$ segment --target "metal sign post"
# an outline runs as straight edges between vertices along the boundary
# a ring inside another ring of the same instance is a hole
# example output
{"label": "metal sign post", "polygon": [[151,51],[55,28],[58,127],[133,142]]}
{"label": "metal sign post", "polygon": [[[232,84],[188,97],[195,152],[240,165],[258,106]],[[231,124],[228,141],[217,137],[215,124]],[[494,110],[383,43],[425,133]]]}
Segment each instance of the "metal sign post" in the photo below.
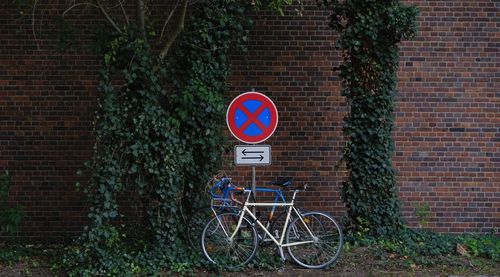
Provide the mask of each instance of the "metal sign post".
{"label": "metal sign post", "polygon": [[[254,201],[257,202],[256,197],[257,199],[256,194],[256,173],[255,166],[252,166],[252,192],[254,197]],[[255,208],[256,208],[254,205],[254,211],[253,211],[255,215]]]}
{"label": "metal sign post", "polygon": [[[239,146],[235,147],[235,165],[252,165],[252,192],[255,200],[256,198],[256,165],[270,165],[270,146],[261,146],[255,145],[266,140],[273,134],[276,129],[278,121],[278,113],[276,107],[271,99],[262,93],[257,92],[252,88],[252,92],[246,92],[239,95],[233,99],[228,108],[226,115],[226,122],[229,130],[233,136],[242,142],[253,145]],[[242,152],[239,152],[238,147],[242,148]]]}
{"label": "metal sign post", "polygon": [[[252,165],[252,192],[254,199],[255,202],[257,202],[256,189],[256,172],[255,165]],[[254,206],[253,208],[253,212],[256,216],[256,206]],[[255,92],[255,88],[252,88],[251,92]]]}

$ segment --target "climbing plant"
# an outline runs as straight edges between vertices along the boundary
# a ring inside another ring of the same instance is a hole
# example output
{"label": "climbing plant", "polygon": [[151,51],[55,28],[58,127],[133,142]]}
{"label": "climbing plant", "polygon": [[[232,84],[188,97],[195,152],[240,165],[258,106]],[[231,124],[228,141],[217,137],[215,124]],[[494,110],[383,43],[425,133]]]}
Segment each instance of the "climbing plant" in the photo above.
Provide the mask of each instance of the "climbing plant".
{"label": "climbing plant", "polygon": [[[203,197],[204,185],[214,171],[221,166],[224,140],[221,130],[224,111],[224,96],[230,71],[229,56],[233,51],[242,51],[247,40],[250,23],[245,13],[250,6],[244,1],[228,0],[198,1],[189,12],[191,20],[185,21],[174,42],[169,42],[158,51],[149,40],[158,35],[148,28],[148,18],[144,19],[144,29],[131,23],[129,28],[105,28],[98,32],[101,44],[97,47],[103,54],[103,68],[99,75],[99,100],[94,125],[96,139],[92,161],[88,164],[91,176],[89,182],[80,186],[90,202],[90,224],[79,240],[79,247],[66,256],[64,264],[74,276],[110,275],[114,276],[155,275],[161,267],[185,269],[186,265],[194,261],[183,239],[183,215],[207,199]],[[130,220],[130,212],[123,208],[136,207],[132,215],[142,220]]]}
{"label": "climbing plant", "polygon": [[[243,45],[247,38],[250,24],[245,15],[246,4],[239,1],[226,0],[198,3],[190,12],[191,20],[186,22],[175,43],[169,47],[169,55],[161,57],[148,41],[155,33],[149,32],[145,37],[137,26],[132,26],[123,32],[108,28],[102,29],[100,38],[105,38],[99,48],[103,53],[103,68],[100,72],[98,85],[99,99],[94,125],[96,139],[92,161],[88,164],[91,176],[89,182],[80,186],[90,202],[89,225],[79,241],[80,246],[66,257],[64,263],[72,275],[79,276],[108,275],[121,276],[156,274],[159,268],[192,261],[189,250],[183,240],[183,215],[203,199],[203,186],[210,175],[221,165],[223,138],[221,130],[224,110],[223,106],[229,72],[229,56],[232,51],[244,49]],[[123,208],[137,207],[132,213]],[[130,220],[130,216],[138,217],[143,220]]]}
{"label": "climbing plant", "polygon": [[0,235],[12,235],[17,232],[23,216],[23,206],[14,205],[16,206],[9,205],[8,201],[10,188],[10,177],[9,172],[5,171],[0,173]]}
{"label": "climbing plant", "polygon": [[394,98],[396,94],[396,76],[398,64],[398,44],[404,39],[408,39],[415,35],[418,10],[415,6],[405,6],[397,0],[324,0],[323,3],[331,10],[330,25],[333,30],[341,32],[337,44],[343,55],[343,64],[338,67],[343,86],[342,93],[351,109],[344,119],[343,131],[348,138],[344,154],[349,176],[342,189],[342,197],[347,207],[354,231],[376,236],[390,235],[398,232],[404,224],[400,214],[400,205],[397,194],[394,171],[391,160],[394,144],[391,134],[394,123]]}
{"label": "climbing plant", "polygon": [[190,22],[188,30],[181,36],[178,47],[173,50],[173,59],[169,62],[166,75],[176,93],[172,93],[167,96],[168,109],[181,123],[179,131],[181,140],[188,152],[184,160],[186,164],[183,168],[184,205],[188,208],[202,204],[205,190],[204,186],[216,169],[222,167],[221,163],[225,137],[221,128],[224,124],[225,102],[224,94],[228,88],[228,80],[230,72],[230,66],[229,53],[236,51],[245,51],[245,44],[249,37],[249,30],[251,23],[246,13],[248,6],[242,5],[241,1],[226,0],[219,2],[217,6],[208,5],[199,11],[204,16],[199,16]]}

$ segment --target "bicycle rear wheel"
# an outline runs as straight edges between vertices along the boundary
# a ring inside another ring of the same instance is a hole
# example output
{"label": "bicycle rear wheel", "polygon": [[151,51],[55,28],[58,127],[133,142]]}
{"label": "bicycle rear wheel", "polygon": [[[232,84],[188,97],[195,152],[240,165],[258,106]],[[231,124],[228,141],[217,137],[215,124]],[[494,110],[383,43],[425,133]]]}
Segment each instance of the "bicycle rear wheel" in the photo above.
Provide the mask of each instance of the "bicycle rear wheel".
{"label": "bicycle rear wheel", "polygon": [[255,228],[247,218],[244,218],[234,238],[230,238],[236,229],[240,215],[236,213],[223,213],[212,219],[206,224],[201,237],[201,244],[203,252],[207,259],[211,262],[232,269],[245,265],[253,258],[257,250],[258,242],[258,237]]}
{"label": "bicycle rear wheel", "polygon": [[296,263],[306,268],[315,269],[323,268],[335,262],[340,254],[343,244],[343,235],[340,226],[333,218],[326,214],[319,212],[309,212],[302,215],[303,221],[298,217],[294,218],[287,229],[285,239],[287,244],[292,243],[297,243],[296,245],[290,246],[287,249],[290,256]]}

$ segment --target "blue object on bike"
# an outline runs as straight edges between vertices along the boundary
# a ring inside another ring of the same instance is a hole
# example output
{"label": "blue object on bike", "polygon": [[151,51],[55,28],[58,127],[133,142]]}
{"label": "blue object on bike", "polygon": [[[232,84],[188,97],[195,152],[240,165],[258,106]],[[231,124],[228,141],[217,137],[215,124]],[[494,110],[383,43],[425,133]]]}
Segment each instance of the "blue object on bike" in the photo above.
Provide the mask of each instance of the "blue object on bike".
{"label": "blue object on bike", "polygon": [[[218,181],[214,184],[210,190],[210,194],[213,199],[220,200],[221,204],[216,206],[225,207],[230,206],[232,201],[229,197],[230,193],[237,190],[237,187],[233,186],[230,178],[223,177]],[[284,203],[285,201],[283,193],[280,189],[276,189],[263,187],[256,187],[256,192],[273,193],[275,197],[274,203],[282,202]],[[291,184],[292,180],[288,180],[279,186],[283,187],[287,187]],[[250,192],[252,188],[246,188],[240,192]]]}
{"label": "blue object on bike", "polygon": [[271,182],[268,184],[282,187],[290,187],[292,185],[293,181],[293,179],[286,179],[288,180],[276,181]]}

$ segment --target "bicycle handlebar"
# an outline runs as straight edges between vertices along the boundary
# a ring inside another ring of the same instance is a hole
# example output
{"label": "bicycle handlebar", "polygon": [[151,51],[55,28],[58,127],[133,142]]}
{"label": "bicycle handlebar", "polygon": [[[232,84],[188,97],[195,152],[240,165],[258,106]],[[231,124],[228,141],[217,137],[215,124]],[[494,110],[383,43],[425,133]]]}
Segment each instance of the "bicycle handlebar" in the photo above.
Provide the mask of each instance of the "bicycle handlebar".
{"label": "bicycle handlebar", "polygon": [[[240,187],[236,185],[231,182],[232,179],[225,176],[221,176],[219,180],[215,177],[211,180],[216,181],[213,185],[209,190],[210,195],[215,199],[223,199],[228,197],[228,194],[231,190],[235,193],[240,194],[246,192],[250,192],[249,188]],[[293,191],[305,191],[307,187],[307,183],[296,187],[291,187],[291,180],[289,180],[284,183],[282,182],[275,182],[282,188]],[[281,189],[274,189],[258,187],[256,191],[271,192],[281,191]],[[286,183],[286,186],[282,186]]]}

